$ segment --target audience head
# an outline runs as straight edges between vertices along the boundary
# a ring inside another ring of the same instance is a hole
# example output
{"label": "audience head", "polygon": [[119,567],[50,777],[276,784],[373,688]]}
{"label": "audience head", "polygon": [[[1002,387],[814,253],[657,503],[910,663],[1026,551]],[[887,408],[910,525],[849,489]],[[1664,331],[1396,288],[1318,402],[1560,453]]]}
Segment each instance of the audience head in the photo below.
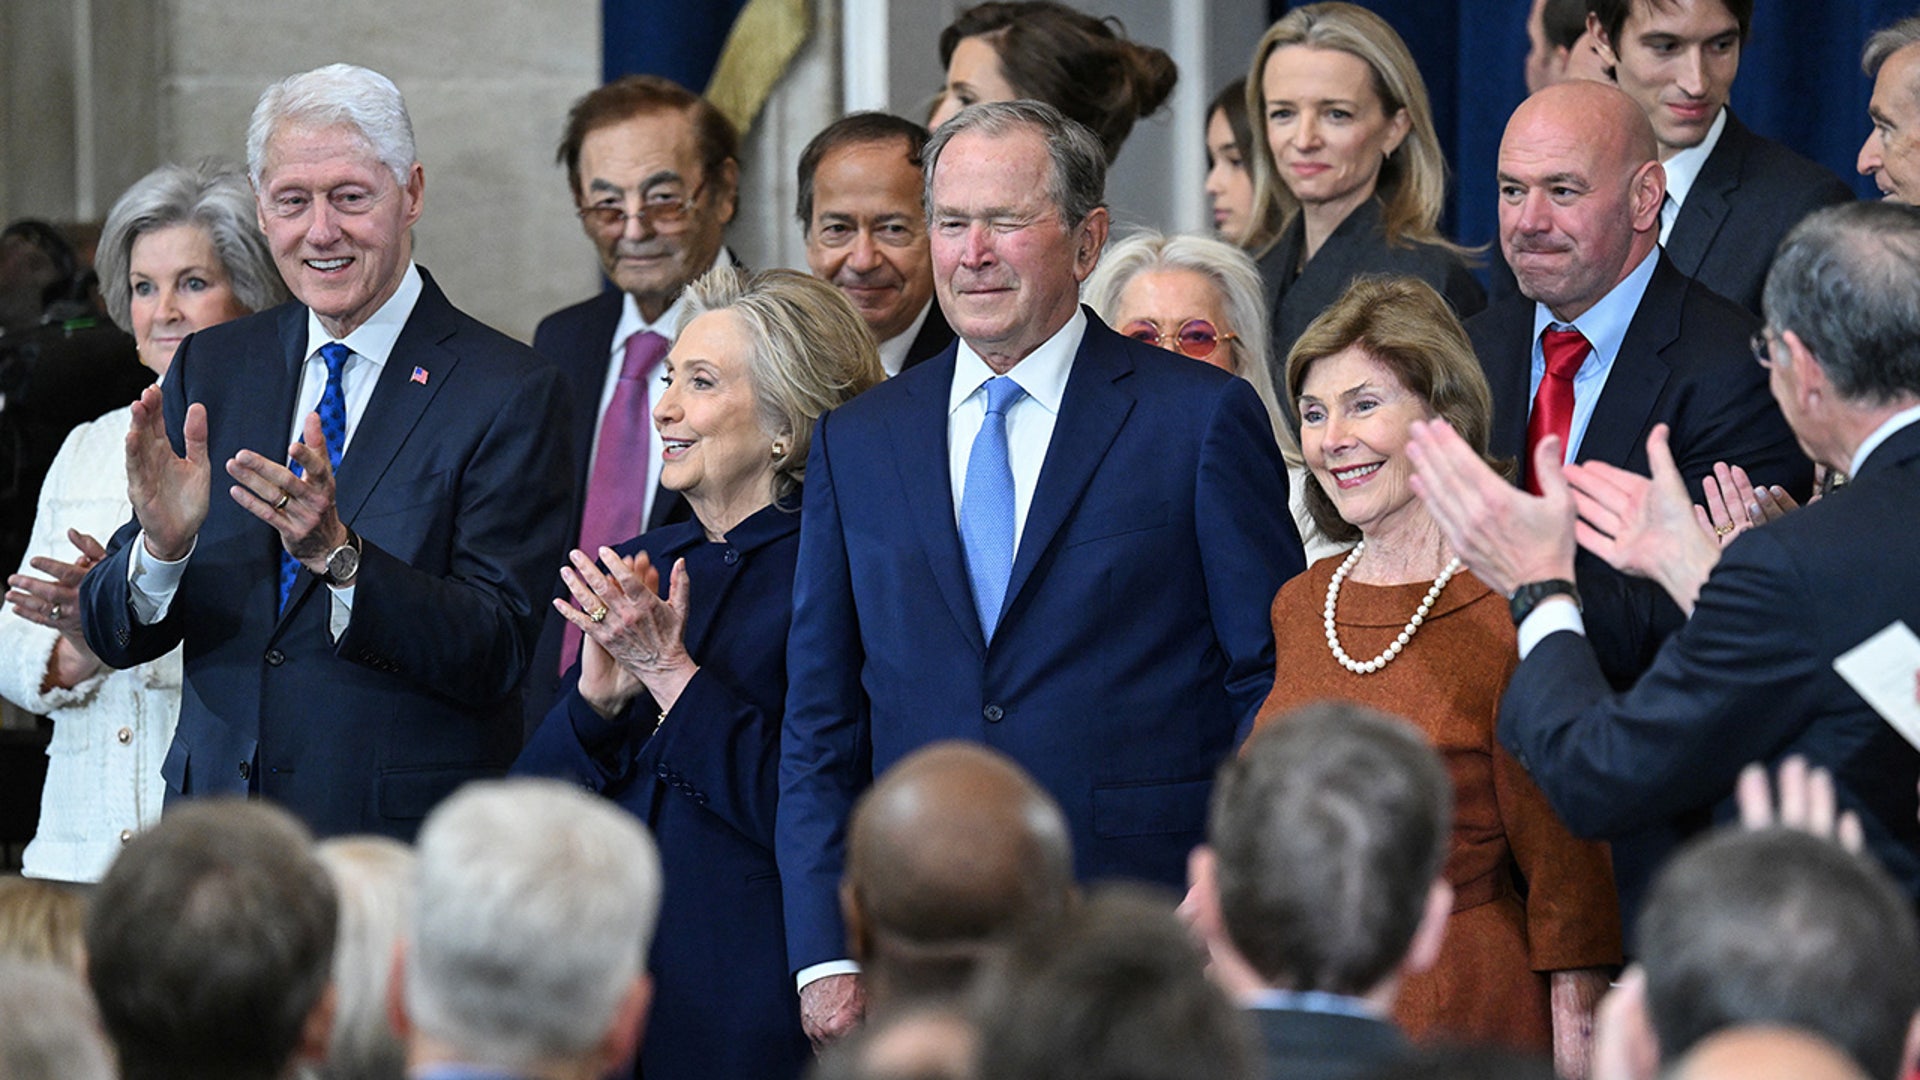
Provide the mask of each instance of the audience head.
{"label": "audience head", "polygon": [[406,937],[406,921],[413,905],[414,856],[409,846],[385,837],[357,836],[331,839],[318,845],[317,856],[333,881],[339,900],[339,924],[332,970],[337,1002],[327,1059],[315,1072],[323,1080],[399,1080],[405,1074],[405,1048],[388,1022],[387,1005],[395,944]]}
{"label": "audience head", "polygon": [[1522,102],[1508,122],[1499,151],[1498,177],[1500,234],[1503,251],[1524,296],[1546,306],[1559,321],[1569,322],[1585,312],[1628,276],[1657,245],[1666,182],[1646,115],[1618,89],[1587,80],[1551,86]]}
{"label": "audience head", "polygon": [[1273,205],[1255,203],[1252,126],[1249,121],[1245,78],[1239,78],[1226,85],[1209,104],[1207,112],[1206,147],[1209,167],[1205,187],[1210,201],[1213,227],[1223,241],[1252,250],[1264,245],[1278,229]]}
{"label": "audience head", "polygon": [[556,157],[566,168],[583,229],[598,251],[605,275],[632,298],[649,322],[660,319],[686,286],[714,265],[720,256],[724,231],[737,210],[739,137],[731,122],[708,101],[664,77],[631,74],[586,94],[571,106]]}
{"label": "audience head", "polygon": [[109,317],[134,336],[141,363],[163,376],[178,345],[187,334],[282,302],[288,294],[258,221],[255,203],[245,175],[236,168],[208,158],[190,166],[170,164],[155,169],[129,187],[108,213],[95,257]]}
{"label": "audience head", "polygon": [[63,966],[6,958],[0,960],[0,1076],[10,1080],[117,1080],[119,1075],[101,1026],[98,1010],[79,974]]}
{"label": "audience head", "polygon": [[1194,1077],[1249,1080],[1258,1074],[1257,1057],[1246,1020],[1204,973],[1201,956],[1168,902],[1122,886],[1108,886],[1058,924],[1029,933],[984,974],[978,992],[980,1021],[978,1075],[996,1080],[1189,1080]]}
{"label": "audience head", "polygon": [[651,993],[645,960],[659,907],[662,874],[655,846],[638,819],[610,802],[554,780],[517,779],[468,783],[427,817],[416,843],[416,890],[399,991],[394,1002],[396,1025],[408,1037],[410,1062],[459,1063],[503,1070],[576,1069],[597,1077],[631,1063]]}
{"label": "audience head", "polygon": [[869,1019],[862,1027],[824,1050],[807,1080],[971,1080],[978,1075],[973,1064],[977,1053],[977,1033],[973,1022],[953,1004],[930,1004],[889,1011]]}
{"label": "audience head", "polygon": [[884,113],[862,112],[843,117],[814,137],[803,151],[798,166],[798,212],[806,242],[807,263],[815,275],[839,288],[867,323],[877,344],[905,334],[933,298],[933,279],[924,209],[922,155],[929,133],[915,122]]}
{"label": "audience head", "polygon": [[696,512],[719,501],[755,508],[796,495],[804,478],[812,431],[819,416],[879,382],[882,377],[876,346],[866,325],[836,288],[806,274],[781,268],[748,275],[730,266],[717,266],[691,285],[680,332],[667,359],[668,376],[681,380],[693,377],[715,380],[724,392],[703,402],[677,392],[681,386],[670,384],[657,401],[653,417],[664,440],[694,434],[702,445],[692,454],[664,466],[660,482],[694,500]]}
{"label": "audience head", "polygon": [[1827,841],[1798,831],[1779,830],[1716,833],[1677,854],[1655,880],[1637,925],[1635,952],[1646,975],[1646,1010],[1664,1060],[1677,1061],[1705,1037],[1735,1025],[1774,1024],[1799,1028],[1828,1039],[1875,1077],[1891,1078],[1901,1074],[1903,1046],[1920,1000],[1920,936],[1911,902],[1878,866]]}
{"label": "audience head", "polygon": [[866,967],[877,1004],[934,997],[959,991],[986,955],[1029,926],[1058,918],[1075,896],[1071,839],[1063,813],[1053,799],[1013,761],[991,749],[971,743],[941,742],[920,749],[887,770],[859,801],[850,822],[841,902],[853,954]]}
{"label": "audience head", "polygon": [[1400,971],[1425,969],[1435,961],[1452,894],[1440,873],[1451,839],[1451,781],[1438,756],[1410,724],[1350,703],[1325,702],[1303,707],[1253,736],[1238,757],[1223,765],[1213,796],[1206,844],[1192,858],[1197,922],[1204,938],[1222,937],[1262,986],[1356,996],[1390,995]]}
{"label": "audience head", "polygon": [[1858,1064],[1822,1038],[1793,1028],[1762,1026],[1734,1027],[1704,1038],[1665,1074],[1669,1080],[1871,1080]]}
{"label": "audience head", "polygon": [[0,332],[13,332],[29,328],[39,323],[50,305],[72,290],[79,273],[77,256],[71,243],[52,225],[36,219],[18,219],[0,230]]}
{"label": "audience head", "polygon": [[1099,19],[1050,0],[993,1],[966,9],[940,33],[940,60],[947,73],[944,99],[929,122],[936,128],[969,105],[1023,99],[1045,102],[1096,134],[1110,163],[1138,119],[1156,111],[1170,94],[1179,74],[1171,57],[1161,49],[1128,40],[1114,18]]}
{"label": "audience head", "polygon": [[1284,444],[1287,428],[1282,421],[1268,361],[1267,304],[1258,269],[1247,253],[1223,241],[1197,236],[1170,236],[1144,229],[1110,245],[1082,291],[1083,301],[1111,326],[1125,335],[1210,364],[1247,379],[1259,394]]}
{"label": "audience head", "polygon": [[[949,323],[996,371],[1017,362],[1065,325],[1077,309],[1080,284],[1092,271],[1106,240],[1109,222],[1103,196],[1107,162],[1091,132],[1043,102],[1024,100],[974,105],[935,132],[926,149],[927,199],[936,292]],[[1006,221],[1020,222],[1023,228],[1002,230]]]}
{"label": "audience head", "polygon": [[1603,62],[1611,68],[1612,77],[1649,117],[1658,139],[1661,160],[1704,141],[1727,101],[1738,70],[1741,50],[1751,25],[1753,0],[1589,0],[1590,25]]}
{"label": "audience head", "polygon": [[1577,78],[1607,81],[1606,66],[1600,58],[1588,28],[1586,0],[1533,0],[1528,21],[1530,51],[1526,61],[1526,83],[1529,94],[1551,85]]}
{"label": "audience head", "polygon": [[[1252,128],[1257,207],[1278,207],[1281,218],[1289,221],[1306,204],[1340,211],[1341,218],[1377,194],[1383,205],[1382,225],[1389,242],[1440,241],[1438,223],[1444,200],[1446,164],[1440,147],[1424,82],[1406,44],[1384,19],[1354,3],[1326,2],[1296,7],[1271,26],[1256,47],[1247,90],[1249,116],[1266,118]],[[1348,116],[1327,115],[1337,108]]]}
{"label": "audience head", "polygon": [[332,1006],[329,977],[337,923],[337,897],[306,830],[287,813],[266,803],[218,799],[183,803],[125,845],[92,895],[86,933],[88,976],[127,1080],[234,1078],[266,1080],[286,1074],[296,1056],[318,1058],[325,1054]]}
{"label": "audience head", "polygon": [[331,335],[343,337],[371,317],[397,291],[412,257],[411,229],[423,210],[424,179],[406,106],[398,88],[385,76],[358,66],[333,64],[286,78],[266,90],[255,107],[248,131],[248,165],[256,197],[258,221],[289,292],[309,307]]}
{"label": "audience head", "polygon": [[85,968],[84,930],[87,906],[82,894],[67,886],[32,878],[11,875],[0,877],[0,958],[56,964],[78,972]]}
{"label": "audience head", "polygon": [[1907,204],[1920,203],[1920,46],[1920,16],[1909,16],[1875,33],[1868,40],[1861,59],[1864,72],[1875,80],[1868,112],[1872,127],[1859,153],[1856,166],[1861,174],[1873,177],[1881,192],[1890,200]]}
{"label": "audience head", "polygon": [[[1413,421],[1441,417],[1500,472],[1510,467],[1487,456],[1493,417],[1490,388],[1460,321],[1446,301],[1425,282],[1410,277],[1362,277],[1303,331],[1287,358],[1287,394],[1301,419],[1301,449],[1308,471],[1303,500],[1317,528],[1337,543],[1355,541],[1404,513],[1426,513],[1407,485],[1413,470],[1406,452]],[[1349,491],[1336,477],[1378,465],[1378,476]]]}
{"label": "audience head", "polygon": [[1920,210],[1887,202],[1860,202],[1821,210],[1806,218],[1784,239],[1770,271],[1762,301],[1767,324],[1762,330],[1773,393],[1804,449],[1816,460],[1838,468],[1849,468],[1864,413],[1866,430],[1878,426],[1877,413],[1920,402],[1920,279],[1912,271],[1920,257]]}

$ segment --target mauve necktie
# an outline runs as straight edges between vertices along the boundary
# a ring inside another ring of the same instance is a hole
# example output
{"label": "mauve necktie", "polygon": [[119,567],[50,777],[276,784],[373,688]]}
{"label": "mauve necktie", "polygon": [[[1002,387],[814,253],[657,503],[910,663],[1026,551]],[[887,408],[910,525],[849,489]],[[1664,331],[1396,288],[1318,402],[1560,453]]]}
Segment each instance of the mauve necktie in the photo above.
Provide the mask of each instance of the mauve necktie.
{"label": "mauve necktie", "polygon": [[1538,479],[1534,469],[1535,451],[1541,440],[1548,435],[1558,435],[1565,455],[1575,403],[1573,381],[1590,350],[1589,343],[1578,330],[1548,328],[1542,335],[1541,342],[1545,371],[1533,401],[1527,432],[1525,467],[1528,475],[1527,490],[1536,495],[1540,494]]}
{"label": "mauve necktie", "polygon": [[[613,546],[644,532],[652,426],[645,378],[671,346],[667,338],[648,330],[631,334],[625,343],[623,362],[613,395],[601,420],[598,449],[593,463],[580,527],[579,548],[594,557],[601,546]],[[569,622],[564,631],[560,668],[562,674],[577,660],[582,633]]]}
{"label": "mauve necktie", "polygon": [[988,398],[986,415],[971,448],[967,467],[960,514],[960,529],[977,612],[984,638],[991,641],[1008,587],[1014,553],[1015,502],[1005,422],[1007,410],[1026,392],[1009,377],[1001,376],[984,383]]}
{"label": "mauve necktie", "polygon": [[[329,342],[321,347],[320,354],[327,367],[327,381],[317,409],[331,467],[337,473],[345,443],[346,407],[342,375],[352,352],[341,342]],[[301,563],[283,549],[281,557],[279,599],[280,609],[284,608],[302,568]],[[303,469],[295,462],[290,462],[290,469],[297,476],[303,475]]]}

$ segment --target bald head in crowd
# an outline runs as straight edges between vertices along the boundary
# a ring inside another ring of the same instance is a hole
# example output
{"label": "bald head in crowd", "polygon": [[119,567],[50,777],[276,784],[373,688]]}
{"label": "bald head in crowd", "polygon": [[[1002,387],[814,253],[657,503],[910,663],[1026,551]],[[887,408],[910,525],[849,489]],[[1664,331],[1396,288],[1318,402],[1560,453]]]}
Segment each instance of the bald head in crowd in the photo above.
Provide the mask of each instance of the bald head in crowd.
{"label": "bald head in crowd", "polygon": [[1592,307],[1635,269],[1658,242],[1665,179],[1652,126],[1639,106],[1621,90],[1595,82],[1575,81],[1548,87],[1524,101],[1510,119],[1499,150],[1498,172],[1500,234],[1503,250],[1524,296],[1549,307],[1556,319],[1569,323]]}
{"label": "bald head in crowd", "polygon": [[1064,910],[1074,894],[1071,841],[1063,815],[1051,797],[1008,757],[978,745],[943,741],[911,754],[882,776],[857,804],[851,823],[841,898],[852,954],[867,970],[876,1008],[889,1008],[899,1001],[960,990],[985,952],[1009,933]]}

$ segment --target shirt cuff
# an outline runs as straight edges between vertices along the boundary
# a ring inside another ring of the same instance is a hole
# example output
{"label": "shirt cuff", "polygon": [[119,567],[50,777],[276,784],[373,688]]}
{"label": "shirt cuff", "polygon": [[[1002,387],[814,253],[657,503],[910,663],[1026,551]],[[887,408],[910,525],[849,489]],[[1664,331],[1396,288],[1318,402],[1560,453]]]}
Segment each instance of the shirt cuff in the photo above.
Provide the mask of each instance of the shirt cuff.
{"label": "shirt cuff", "polygon": [[150,555],[145,543],[145,533],[143,529],[135,538],[128,563],[129,602],[136,621],[142,625],[152,625],[164,619],[178,588],[188,561],[197,545],[197,535],[190,544],[188,553],[178,560],[169,562]]}
{"label": "shirt cuff", "polygon": [[1524,660],[1539,643],[1553,633],[1567,630],[1585,636],[1584,622],[1578,606],[1570,596],[1556,595],[1541,601],[1523,620],[1517,629],[1519,657]]}
{"label": "shirt cuff", "polygon": [[859,963],[850,960],[834,960],[811,965],[800,970],[796,975],[796,990],[802,990],[811,983],[830,976],[848,974],[857,974],[861,971]]}
{"label": "shirt cuff", "polygon": [[330,586],[329,634],[332,640],[337,643],[346,633],[351,618],[356,584],[337,588]]}

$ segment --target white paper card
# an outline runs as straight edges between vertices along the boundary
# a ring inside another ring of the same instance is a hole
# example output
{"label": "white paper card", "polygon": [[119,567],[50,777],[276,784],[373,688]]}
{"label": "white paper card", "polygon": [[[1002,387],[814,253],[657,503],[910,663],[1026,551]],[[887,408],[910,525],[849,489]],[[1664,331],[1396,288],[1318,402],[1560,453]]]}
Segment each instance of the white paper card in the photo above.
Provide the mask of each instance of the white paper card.
{"label": "white paper card", "polygon": [[1916,700],[1916,678],[1920,673],[1920,640],[1904,621],[1896,621],[1835,659],[1832,667],[1859,695],[1913,745],[1920,748],[1920,700]]}

